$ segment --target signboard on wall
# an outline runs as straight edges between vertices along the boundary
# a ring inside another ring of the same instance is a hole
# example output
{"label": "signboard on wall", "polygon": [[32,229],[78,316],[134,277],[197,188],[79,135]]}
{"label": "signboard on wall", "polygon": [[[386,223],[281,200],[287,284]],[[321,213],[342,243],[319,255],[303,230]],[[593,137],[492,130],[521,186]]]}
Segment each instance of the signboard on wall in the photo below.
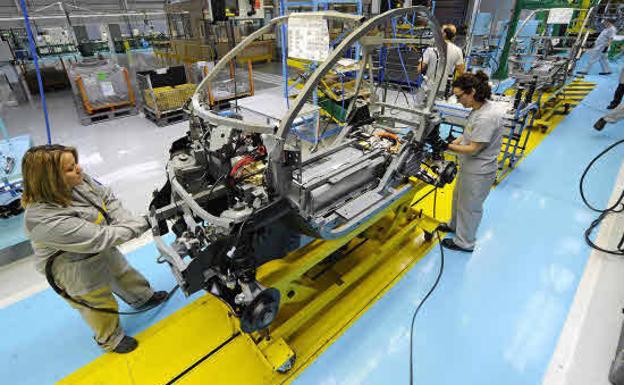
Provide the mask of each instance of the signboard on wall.
{"label": "signboard on wall", "polygon": [[564,24],[566,25],[570,23],[573,17],[574,9],[570,8],[554,8],[550,9],[548,17],[547,24]]}
{"label": "signboard on wall", "polygon": [[309,14],[304,17],[299,17],[294,14],[290,16],[288,23],[288,57],[316,61],[324,61],[329,55],[329,45],[330,41],[327,21],[322,17],[311,17]]}

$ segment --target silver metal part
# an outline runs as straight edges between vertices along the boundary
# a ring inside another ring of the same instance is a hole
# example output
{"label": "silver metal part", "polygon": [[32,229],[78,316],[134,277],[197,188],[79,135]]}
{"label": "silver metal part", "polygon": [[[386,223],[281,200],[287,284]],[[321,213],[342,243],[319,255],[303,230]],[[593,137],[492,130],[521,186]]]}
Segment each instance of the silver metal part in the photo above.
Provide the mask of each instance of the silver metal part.
{"label": "silver metal part", "polygon": [[208,139],[209,143],[209,151],[217,151],[223,148],[227,144],[231,142],[231,139],[233,128],[228,126],[218,126],[211,130],[210,135]]}

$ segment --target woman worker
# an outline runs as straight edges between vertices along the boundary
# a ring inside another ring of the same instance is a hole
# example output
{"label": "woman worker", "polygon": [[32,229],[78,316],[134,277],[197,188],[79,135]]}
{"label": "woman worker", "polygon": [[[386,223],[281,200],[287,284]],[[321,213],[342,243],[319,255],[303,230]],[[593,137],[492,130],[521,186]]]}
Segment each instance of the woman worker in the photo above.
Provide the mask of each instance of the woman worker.
{"label": "woman worker", "polygon": [[[123,255],[115,246],[137,237],[146,231],[149,226],[144,218],[134,216],[125,210],[109,189],[102,186],[83,173],[78,163],[78,155],[74,148],[57,145],[36,146],[27,151],[22,161],[23,187],[22,203],[25,209],[25,227],[37,259],[37,270],[43,273],[51,266],[53,280],[59,288],[74,299],[92,307],[118,310],[113,292],[134,308],[146,308],[155,306],[167,299],[167,293],[163,291],[154,292],[145,278],[127,263]],[[97,311],[68,300],[71,306],[76,308],[95,334],[94,339],[104,350],[120,353],[130,352],[139,345],[134,338],[125,335],[120,326],[118,314]],[[51,257],[54,261],[52,265],[45,266]]]}
{"label": "woman worker", "polygon": [[449,150],[458,154],[460,167],[453,195],[452,217],[450,222],[439,226],[440,231],[456,233],[452,239],[447,238],[442,241],[442,245],[449,249],[470,252],[474,249],[477,230],[481,220],[483,211],[483,204],[488,195],[495,180],[498,166],[497,158],[500,151],[503,134],[503,118],[505,110],[490,100],[491,94],[491,89],[488,82],[488,76],[480,71],[475,74],[465,73],[456,79],[453,83],[453,92],[457,99],[464,107],[472,109],[462,135],[447,146]]}
{"label": "woman worker", "polygon": [[[442,31],[446,45],[446,68],[438,92],[445,94],[449,76],[453,79],[456,74],[460,75],[464,73],[465,67],[464,59],[462,49],[453,43],[457,33],[456,27],[452,24],[446,24],[442,26]],[[434,79],[437,70],[438,54],[436,48],[428,47],[423,53],[422,59],[419,68],[419,72],[425,74],[426,79]]]}

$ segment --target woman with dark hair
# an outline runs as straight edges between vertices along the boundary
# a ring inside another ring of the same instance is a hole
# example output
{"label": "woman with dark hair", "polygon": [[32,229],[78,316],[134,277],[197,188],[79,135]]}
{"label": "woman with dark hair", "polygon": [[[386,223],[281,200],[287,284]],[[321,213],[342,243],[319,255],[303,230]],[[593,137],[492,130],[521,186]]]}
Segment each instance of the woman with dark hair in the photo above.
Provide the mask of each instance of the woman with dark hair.
{"label": "woman with dark hair", "polygon": [[[442,32],[446,45],[446,67],[438,92],[445,93],[449,77],[454,78],[456,74],[459,75],[463,74],[465,67],[463,53],[461,49],[454,42],[457,32],[456,27],[451,24],[446,24],[442,26]],[[419,69],[420,73],[424,73],[426,80],[430,81],[436,76],[438,59],[439,54],[436,49],[432,47],[428,47],[423,53]]]}
{"label": "woman with dark hair", "polygon": [[447,224],[443,224],[438,228],[442,231],[456,233],[452,239],[443,239],[442,245],[450,249],[469,252],[473,251],[476,239],[476,233],[482,217],[484,203],[495,180],[498,167],[497,157],[500,151],[503,134],[503,123],[504,109],[490,100],[492,92],[486,74],[480,71],[475,74],[465,73],[456,79],[453,84],[453,92],[457,99],[464,107],[472,109],[462,135],[447,146],[449,150],[458,154],[460,167],[453,195],[452,220]]}
{"label": "woman with dark hair", "polygon": [[145,218],[135,216],[124,209],[111,190],[99,184],[84,173],[78,163],[78,154],[74,148],[60,145],[36,146],[28,150],[22,161],[23,185],[22,204],[25,209],[25,227],[37,259],[35,268],[42,273],[50,272],[57,287],[82,305],[68,299],[68,303],[76,308],[95,334],[94,339],[105,350],[124,354],[135,349],[139,343],[133,338],[125,335],[119,323],[119,315],[95,310],[89,307],[117,311],[118,305],[113,293],[135,308],[144,308],[156,306],[168,297],[165,291],[154,292],[149,283],[140,273],[130,266],[116,246],[139,236],[149,229]]}

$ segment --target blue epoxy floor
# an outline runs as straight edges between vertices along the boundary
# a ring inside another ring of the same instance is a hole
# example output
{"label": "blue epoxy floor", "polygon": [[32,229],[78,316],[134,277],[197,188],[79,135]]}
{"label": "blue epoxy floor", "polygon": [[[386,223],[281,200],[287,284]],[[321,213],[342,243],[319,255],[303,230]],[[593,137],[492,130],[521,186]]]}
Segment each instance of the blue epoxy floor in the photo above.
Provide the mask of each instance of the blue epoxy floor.
{"label": "blue epoxy floor", "polygon": [[[92,339],[92,333],[77,313],[49,288],[27,299],[0,310],[0,328],[3,332],[0,342],[0,374],[1,382],[6,384],[37,385],[52,384],[97,358],[102,352]],[[129,254],[128,258],[132,265],[145,275],[156,290],[168,290],[174,286],[175,281],[168,267],[154,263],[158,252],[152,243]],[[124,329],[129,334],[133,335],[166,317],[194,300],[198,295],[187,298],[178,290],[166,305],[157,309],[135,316],[125,316],[121,318]],[[121,304],[122,309],[131,310],[127,305]]]}
{"label": "blue epoxy floor", "polygon": [[[600,134],[590,128],[612,96],[616,75],[609,78],[588,77],[599,82],[599,86],[491,195],[486,204],[486,212],[479,234],[479,245],[474,255],[446,252],[446,268],[440,285],[417,319],[415,331],[415,383],[428,385],[465,384],[514,384],[533,385],[539,383],[548,365],[589,253],[582,240],[582,232],[593,216],[581,206],[577,190],[578,177],[586,163],[609,143],[624,136],[624,123],[609,126]],[[433,282],[439,265],[439,251],[437,247],[429,254],[315,361],[294,383],[300,385],[395,384],[408,382],[408,335],[411,312]],[[0,343],[0,377],[5,383],[34,385],[51,384],[102,354],[91,339],[90,331],[75,312],[49,289],[0,311],[0,329],[5,331]],[[132,253],[128,258],[159,290],[171,287],[175,281],[167,267],[155,264],[156,249],[151,244]],[[621,152],[603,162],[600,172],[590,176],[589,192],[594,202],[605,203],[611,193],[614,180],[624,154]],[[153,324],[191,301],[178,292],[165,308],[136,317],[123,317],[124,329],[133,334]]]}

